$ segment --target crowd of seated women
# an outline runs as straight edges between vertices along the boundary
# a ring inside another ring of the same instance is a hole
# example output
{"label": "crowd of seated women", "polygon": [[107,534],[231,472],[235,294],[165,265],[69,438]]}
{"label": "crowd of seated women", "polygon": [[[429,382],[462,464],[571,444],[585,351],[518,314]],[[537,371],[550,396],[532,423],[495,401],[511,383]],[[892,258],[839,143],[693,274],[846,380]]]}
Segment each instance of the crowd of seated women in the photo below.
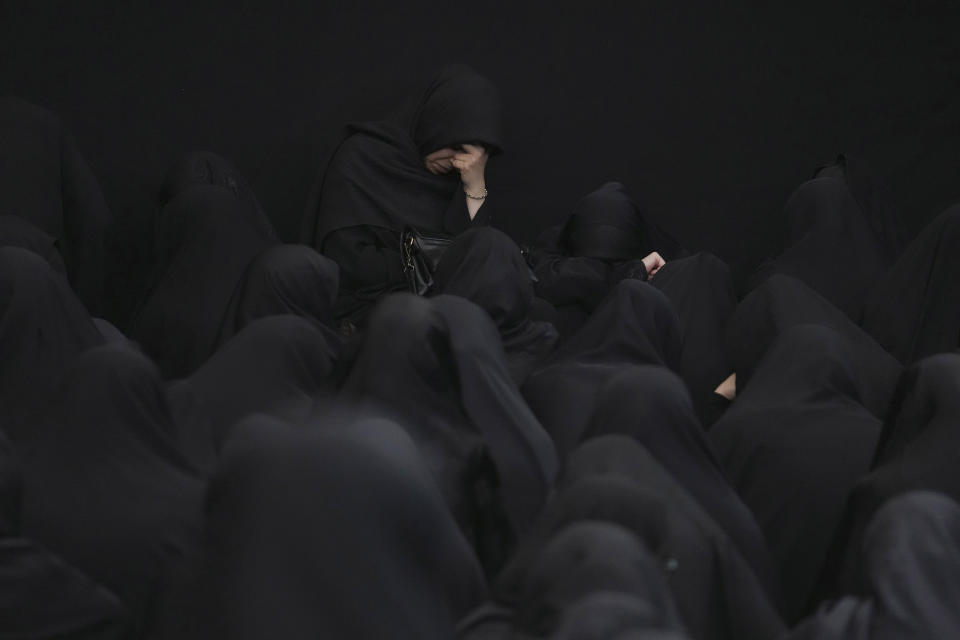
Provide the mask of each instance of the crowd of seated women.
{"label": "crowd of seated women", "polygon": [[[854,159],[843,156],[816,170],[785,200],[782,236],[745,287],[736,287],[725,262],[711,253],[690,251],[616,182],[599,185],[525,248],[496,228],[497,212],[509,207],[486,182],[486,164],[502,151],[499,96],[493,84],[470,68],[452,64],[382,121],[351,124],[319,173],[304,214],[301,243],[282,243],[250,185],[228,160],[209,152],[191,152],[158,178],[152,273],[130,322],[104,320],[110,209],[75,143],[55,115],[17,99],[0,99],[0,640],[37,638],[607,640],[651,638],[709,640],[960,638],[960,263],[960,207],[950,207],[908,243],[886,191]],[[411,232],[445,239],[426,291],[413,292],[404,240]]]}

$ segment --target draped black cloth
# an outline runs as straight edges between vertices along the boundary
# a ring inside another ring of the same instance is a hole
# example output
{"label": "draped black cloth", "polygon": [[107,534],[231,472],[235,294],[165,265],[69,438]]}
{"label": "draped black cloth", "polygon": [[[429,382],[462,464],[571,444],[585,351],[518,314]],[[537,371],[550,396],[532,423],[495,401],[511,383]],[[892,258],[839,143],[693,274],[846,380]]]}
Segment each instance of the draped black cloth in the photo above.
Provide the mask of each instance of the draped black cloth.
{"label": "draped black cloth", "polygon": [[201,614],[205,621],[203,639],[245,640],[338,638],[369,639],[447,640],[454,637],[454,624],[485,597],[485,584],[477,561],[447,510],[415,446],[397,425],[381,420],[362,420],[349,424],[327,423],[321,414],[313,428],[295,429],[260,416],[247,419],[237,430],[212,481],[207,501],[207,570]]}
{"label": "draped black cloth", "polygon": [[749,385],[759,363],[778,336],[792,326],[803,324],[816,324],[834,329],[845,339],[856,377],[861,381],[860,391],[862,404],[876,416],[881,418],[885,415],[902,368],[895,358],[888,353],[869,335],[825,299],[798,280],[788,276],[774,275],[763,283],[739,304],[728,324],[726,341],[729,360],[737,376],[737,387],[742,389]]}
{"label": "draped black cloth", "polygon": [[860,399],[864,383],[857,375],[849,342],[835,330],[817,325],[799,325],[786,330],[767,352],[750,381],[708,434],[720,461],[744,501],[754,513],[769,543],[781,582],[787,619],[795,621],[807,612],[807,606],[841,519],[849,493],[857,479],[867,471],[880,431],[880,421],[862,406]]}
{"label": "draped black cloth", "polygon": [[16,98],[0,98],[0,214],[18,216],[34,225],[56,240],[66,266],[71,285],[91,313],[103,313],[105,278],[105,253],[106,235],[111,224],[111,214],[95,177],[83,158],[73,138],[56,114]]}
{"label": "draped black cloth", "polygon": [[0,428],[16,443],[29,435],[34,425],[33,413],[45,404],[63,368],[84,351],[103,342],[102,336],[65,279],[55,271],[43,258],[28,250],[16,247],[0,247],[0,354]]}
{"label": "draped black cloth", "polygon": [[599,520],[621,525],[637,535],[659,560],[684,623],[693,638],[774,638],[784,629],[767,593],[736,547],[699,505],[654,459],[642,446],[627,436],[609,435],[587,441],[571,454],[554,495],[498,580],[494,591],[496,600],[503,605],[515,608],[519,605],[527,577],[548,540],[568,524],[585,520]]}
{"label": "draped black cloth", "polygon": [[333,261],[302,245],[279,245],[265,250],[250,263],[228,306],[221,329],[219,343],[223,344],[250,323],[260,318],[278,315],[296,315],[312,322],[334,345],[341,340],[335,329],[334,307],[339,283],[339,268]]}
{"label": "draped black cloth", "polygon": [[203,488],[195,472],[173,443],[171,418],[159,372],[146,357],[124,345],[106,345],[85,353],[68,369],[43,421],[24,454],[23,533],[34,538],[117,594],[129,609],[140,634],[151,628],[160,615],[177,615],[160,605],[191,563],[200,541]]}
{"label": "draped black cloth", "polygon": [[636,280],[626,280],[617,285],[584,326],[553,353],[528,378],[522,389],[525,398],[555,442],[561,458],[577,444],[586,430],[596,405],[597,392],[606,381],[625,367],[644,364],[655,364],[679,370],[681,359],[681,331],[678,317],[664,294],[647,284]]}
{"label": "draped black cloth", "polygon": [[265,413],[291,420],[303,419],[310,414],[318,398],[333,391],[332,376],[341,341],[322,331],[313,323],[302,317],[286,315],[267,317],[252,322],[224,345],[189,378],[172,383],[168,388],[171,408],[175,418],[176,438],[181,448],[193,463],[206,474],[213,470],[220,451],[237,421],[253,413]]}
{"label": "draped black cloth", "polygon": [[[672,625],[659,622],[665,618],[670,621],[668,610],[661,602],[616,592],[605,591],[583,598],[565,611],[555,633],[550,636],[551,640],[659,640],[683,640],[688,637],[682,630],[682,624]],[[665,608],[655,610],[658,605]]]}
{"label": "draped black cloth", "polygon": [[960,548],[960,505],[944,495],[932,492],[913,491],[891,499],[873,516],[857,555],[863,578],[862,597],[849,596],[824,606],[787,636],[788,640],[907,640],[923,638],[952,638],[960,634]]}
{"label": "draped black cloth", "polygon": [[584,439],[615,433],[628,435],[644,446],[649,452],[700,505],[725,532],[754,570],[764,584],[772,587],[776,580],[766,540],[751,512],[734,490],[721,468],[698,420],[689,394],[682,380],[668,369],[648,365],[627,368],[610,378],[597,393],[596,406]]}
{"label": "draped black cloth", "polygon": [[386,293],[405,289],[400,256],[400,234],[406,225],[434,233],[457,234],[471,227],[490,223],[489,203],[485,202],[471,222],[457,171],[435,176],[423,166],[423,157],[441,148],[469,143],[481,144],[493,155],[502,149],[500,94],[491,82],[463,64],[444,66],[421,95],[405,103],[383,121],[350,124],[311,194],[302,227],[301,240],[339,263],[342,277],[337,315],[359,326],[376,300]]}
{"label": "draped black cloth", "polygon": [[58,240],[26,220],[14,215],[0,215],[0,246],[11,246],[27,249],[44,258],[55,272],[67,278],[67,271],[58,248]]}
{"label": "draped black cloth", "polygon": [[489,314],[499,331],[513,379],[519,386],[537,365],[556,345],[559,335],[550,323],[531,320],[531,308],[534,298],[533,284],[529,269],[518,246],[505,234],[493,228],[479,228],[468,230],[456,238],[445,252],[434,276],[434,291],[438,294],[458,295],[476,304]]}
{"label": "draped black cloth", "polygon": [[[477,546],[488,572],[503,559],[504,546],[510,546],[513,536],[527,528],[544,502],[556,471],[556,455],[552,442],[523,400],[510,377],[498,333],[488,315],[471,302],[451,295],[425,299],[409,294],[397,294],[382,301],[371,315],[369,331],[343,389],[347,396],[376,403],[404,426],[417,444],[457,520]],[[506,512],[506,532],[497,521],[500,512]]]}
{"label": "draped black cloth", "polygon": [[960,296],[956,275],[960,269],[960,204],[948,208],[921,231],[883,278],[871,288],[865,304],[862,325],[882,345],[906,365],[933,354],[953,350],[960,346]]}
{"label": "draped black cloth", "polygon": [[248,201],[241,200],[228,188],[204,185],[188,189],[166,205],[158,216],[158,272],[163,274],[151,291],[134,319],[130,334],[157,363],[166,379],[188,376],[213,353],[228,305],[250,261],[268,247],[278,243],[264,231],[264,216]]}

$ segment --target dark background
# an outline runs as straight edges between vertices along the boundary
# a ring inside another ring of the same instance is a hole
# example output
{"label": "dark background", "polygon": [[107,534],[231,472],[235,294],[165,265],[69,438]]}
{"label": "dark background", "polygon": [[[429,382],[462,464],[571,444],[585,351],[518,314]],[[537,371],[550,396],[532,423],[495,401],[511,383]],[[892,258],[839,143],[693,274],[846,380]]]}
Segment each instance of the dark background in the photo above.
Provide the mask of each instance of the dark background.
{"label": "dark background", "polygon": [[210,149],[232,158],[248,177],[283,238],[295,241],[308,189],[344,122],[379,118],[447,61],[470,63],[500,86],[506,109],[507,154],[491,163],[487,183],[501,213],[498,224],[520,242],[530,241],[542,227],[561,220],[579,197],[608,179],[621,179],[664,225],[691,248],[716,252],[742,273],[758,260],[772,241],[775,217],[792,189],[840,150],[862,157],[887,182],[912,234],[960,193],[960,50],[956,2],[793,3],[677,1],[559,4],[510,2],[309,2],[228,4],[82,1],[50,3],[1,0],[0,12],[0,93],[14,94],[58,112],[72,132],[101,183],[116,218],[111,283],[114,319],[124,323],[150,265],[149,221],[154,194],[167,166],[188,149]]}

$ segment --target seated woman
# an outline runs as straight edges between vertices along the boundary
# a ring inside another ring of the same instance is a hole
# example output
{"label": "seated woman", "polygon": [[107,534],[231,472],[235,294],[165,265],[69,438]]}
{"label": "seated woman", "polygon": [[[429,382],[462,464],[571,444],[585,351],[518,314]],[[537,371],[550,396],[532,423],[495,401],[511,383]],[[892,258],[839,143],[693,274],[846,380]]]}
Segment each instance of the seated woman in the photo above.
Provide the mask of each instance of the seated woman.
{"label": "seated woman", "polygon": [[341,287],[335,312],[342,325],[361,327],[376,301],[388,293],[406,289],[401,260],[400,235],[409,226],[425,232],[455,236],[470,227],[489,224],[491,216],[486,200],[485,168],[488,157],[501,151],[501,123],[499,95],[493,84],[468,67],[453,64],[442,69],[418,100],[404,105],[385,120],[353,124],[347,127],[346,135],[333,154],[310,199],[302,230],[302,240],[338,263],[341,270]]}

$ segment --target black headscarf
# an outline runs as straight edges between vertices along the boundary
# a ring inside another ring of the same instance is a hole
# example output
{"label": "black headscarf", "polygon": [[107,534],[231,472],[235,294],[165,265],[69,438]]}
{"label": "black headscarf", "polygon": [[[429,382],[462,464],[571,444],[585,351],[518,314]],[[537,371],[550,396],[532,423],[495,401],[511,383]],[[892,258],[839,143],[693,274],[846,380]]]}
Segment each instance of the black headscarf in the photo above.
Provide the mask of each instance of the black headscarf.
{"label": "black headscarf", "polygon": [[829,302],[801,282],[788,276],[773,275],[741,302],[728,323],[726,342],[729,359],[737,375],[737,388],[742,389],[749,385],[759,363],[778,336],[790,327],[801,324],[816,324],[828,327],[839,333],[846,341],[855,375],[861,382],[860,391],[862,404],[876,416],[881,418],[885,415],[902,368],[897,361],[872,338]]}
{"label": "black headscarf", "polygon": [[111,223],[111,214],[95,177],[83,158],[73,138],[56,114],[16,98],[0,98],[0,214],[20,216],[57,240],[72,286],[91,313],[102,313],[105,278],[105,248],[106,234]]}
{"label": "black headscarf", "polygon": [[333,388],[331,378],[339,348],[339,338],[333,340],[305,318],[287,315],[269,317],[254,321],[224,345],[190,377],[169,386],[170,405],[176,418],[177,440],[192,462],[206,473],[212,471],[218,452],[227,440],[236,422],[253,413],[267,413],[293,420],[309,416],[318,397]]}
{"label": "black headscarf", "polygon": [[0,427],[13,441],[21,441],[32,429],[30,414],[44,404],[64,367],[85,350],[102,343],[103,339],[87,312],[64,278],[55,272],[45,260],[33,252],[18,247],[0,247],[0,353],[4,354],[0,360]]}
{"label": "black headscarf", "polygon": [[8,246],[19,247],[30,250],[45,259],[54,271],[64,277],[68,278],[63,259],[58,248],[58,240],[24,219],[14,215],[0,215],[0,246]]}
{"label": "black headscarf", "polygon": [[399,427],[384,420],[365,420],[350,424],[328,424],[321,415],[311,429],[294,429],[258,416],[240,424],[212,481],[207,501],[207,603],[200,608],[207,624],[203,638],[241,640],[341,638],[378,640],[385,637],[449,640],[457,620],[484,599],[485,585],[477,561],[448,513],[415,446]]}
{"label": "black headscarf", "polygon": [[199,186],[182,193],[164,207],[160,214],[158,236],[158,272],[163,274],[134,320],[131,335],[154,358],[166,379],[188,376],[213,353],[220,328],[229,302],[251,259],[277,242],[264,232],[262,214],[248,202],[238,199],[228,188],[213,186]]}
{"label": "black headscarf", "polygon": [[840,522],[849,492],[859,477],[867,471],[880,431],[880,421],[860,404],[862,381],[858,378],[848,341],[832,329],[816,325],[799,325],[786,330],[768,351],[750,382],[708,434],[721,463],[764,531],[778,569],[784,595],[786,618],[794,621],[804,614]]}
{"label": "black headscarf", "polygon": [[[564,612],[556,632],[550,636],[550,640],[682,640],[687,637],[679,620],[674,624],[662,624],[670,619],[669,610],[676,607],[671,601],[667,609],[662,601],[653,601],[617,592],[603,591],[582,599]],[[654,610],[657,605],[664,607],[660,611]]]}
{"label": "black headscarf", "polygon": [[518,246],[505,234],[493,228],[483,227],[469,230],[458,236],[445,252],[434,276],[436,293],[460,296],[476,304],[491,316],[500,334],[514,381],[520,385],[530,372],[553,348],[560,336],[550,323],[531,321],[530,314],[534,297],[533,284],[529,269]]}
{"label": "black headscarf", "polygon": [[[428,300],[408,294],[396,294],[383,300],[371,315],[368,334],[343,390],[349,395],[374,401],[396,416],[421,448],[425,459],[462,526],[472,530],[475,519],[502,502],[514,534],[525,529],[544,503],[557,467],[553,444],[524,402],[510,377],[498,334],[487,314],[474,304],[455,296],[440,296]],[[485,510],[480,494],[494,492],[499,496]],[[492,561],[484,557],[484,565],[489,569]]]}
{"label": "black headscarf", "polygon": [[146,357],[124,345],[106,345],[83,354],[67,371],[49,410],[24,456],[23,531],[115,592],[129,609],[140,631],[147,629],[161,612],[155,608],[168,587],[167,578],[190,565],[199,540],[202,511],[202,486],[193,469],[173,443],[173,429],[159,372]]}
{"label": "black headscarf", "polygon": [[456,220],[446,215],[452,203],[458,201],[457,212],[462,208],[464,198],[457,173],[433,175],[423,167],[423,156],[447,146],[469,143],[482,144],[492,155],[502,149],[500,94],[490,81],[464,65],[448,65],[441,70],[418,100],[405,104],[385,120],[350,125],[310,198],[303,227],[302,240],[322,251],[324,241],[331,232],[353,226],[374,226],[400,232],[407,224],[423,230],[456,234],[465,228],[467,220]]}
{"label": "black headscarf", "polygon": [[339,268],[336,263],[320,255],[311,248],[301,245],[279,245],[265,250],[250,263],[228,306],[220,336],[220,344],[224,343],[250,323],[260,318],[287,314],[299,316],[311,322],[335,344],[341,339],[335,329],[334,309],[339,281]]}
{"label": "black headscarf", "polygon": [[863,597],[847,597],[823,607],[788,635],[785,640],[908,640],[916,638],[952,638],[960,634],[960,554],[960,505],[942,494],[918,491],[892,498],[879,510],[866,531],[862,545],[857,554],[863,576]]}
{"label": "black headscarf", "polygon": [[727,534],[766,585],[774,585],[776,580],[766,541],[753,515],[733,489],[720,467],[700,425],[689,394],[682,380],[664,367],[648,366],[626,368],[603,385],[597,394],[596,407],[584,439],[614,433],[628,435],[644,446],[663,467],[676,479]]}
{"label": "black headscarf", "polygon": [[582,328],[550,356],[528,378],[522,389],[524,396],[556,443],[561,456],[570,451],[580,440],[595,408],[597,391],[604,382],[624,367],[642,364],[653,364],[678,369],[680,364],[681,339],[679,319],[664,294],[643,282],[631,280],[619,283]]}

